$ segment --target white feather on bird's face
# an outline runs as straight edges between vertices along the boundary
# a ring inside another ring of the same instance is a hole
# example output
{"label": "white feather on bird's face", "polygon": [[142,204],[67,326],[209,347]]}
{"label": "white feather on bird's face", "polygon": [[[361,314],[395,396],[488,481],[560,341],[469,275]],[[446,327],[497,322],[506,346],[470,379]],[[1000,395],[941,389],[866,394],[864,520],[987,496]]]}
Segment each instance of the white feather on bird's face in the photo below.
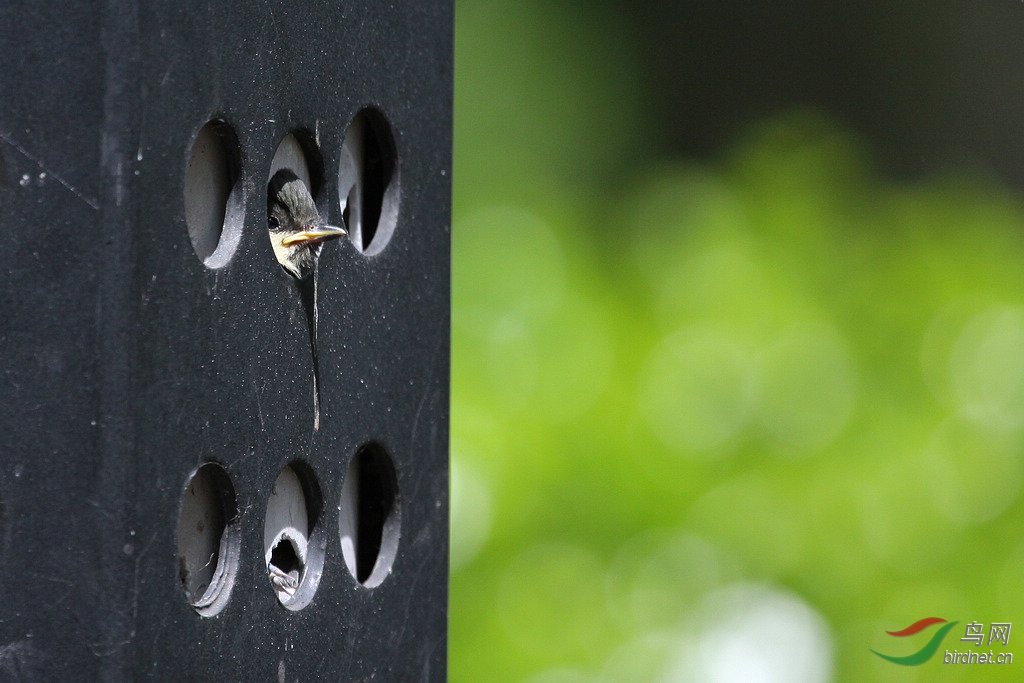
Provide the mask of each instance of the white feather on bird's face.
{"label": "white feather on bird's face", "polygon": [[275,256],[283,268],[296,279],[303,279],[312,273],[323,242],[337,238],[347,234],[343,228],[325,225],[321,219],[314,202],[304,182],[288,169],[280,169],[268,183],[268,228]]}

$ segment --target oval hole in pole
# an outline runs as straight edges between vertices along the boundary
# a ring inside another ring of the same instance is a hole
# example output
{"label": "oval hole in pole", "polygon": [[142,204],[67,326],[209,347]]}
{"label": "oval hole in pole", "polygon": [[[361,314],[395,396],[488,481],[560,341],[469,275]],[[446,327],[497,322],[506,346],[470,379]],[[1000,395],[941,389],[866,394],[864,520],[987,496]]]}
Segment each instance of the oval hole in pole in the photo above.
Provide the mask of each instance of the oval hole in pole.
{"label": "oval hole in pole", "polygon": [[237,523],[238,513],[234,489],[226,470],[214,463],[208,463],[197,469],[190,478],[183,494],[178,523],[178,576],[189,602],[201,616],[210,617],[220,612],[228,602],[237,572],[240,550],[240,535]]}
{"label": "oval hole in pole", "polygon": [[400,511],[397,478],[391,459],[383,447],[374,442],[361,447],[350,463],[344,480],[339,508],[339,531],[343,556],[349,571],[358,582],[368,587],[376,587],[388,576],[397,553],[400,531]]}
{"label": "oval hole in pole", "polygon": [[241,159],[238,141],[232,128],[224,121],[216,119],[208,122],[197,132],[190,151],[184,179],[184,213],[189,236],[196,255],[209,268],[214,269],[226,266],[240,243],[244,218],[244,201],[239,190]]}
{"label": "oval hole in pole", "polygon": [[312,469],[304,463],[294,462],[283,468],[273,485],[267,504],[264,532],[264,555],[269,579],[280,603],[291,611],[301,610],[311,602],[319,584],[324,561],[325,535],[318,523],[322,508],[322,495]]}
{"label": "oval hole in pole", "polygon": [[399,166],[396,147],[389,123],[382,113],[372,108],[365,108],[357,114],[347,128],[342,146],[338,180],[339,198],[350,240],[363,254],[372,255],[381,252],[392,238],[397,222],[399,202]]}

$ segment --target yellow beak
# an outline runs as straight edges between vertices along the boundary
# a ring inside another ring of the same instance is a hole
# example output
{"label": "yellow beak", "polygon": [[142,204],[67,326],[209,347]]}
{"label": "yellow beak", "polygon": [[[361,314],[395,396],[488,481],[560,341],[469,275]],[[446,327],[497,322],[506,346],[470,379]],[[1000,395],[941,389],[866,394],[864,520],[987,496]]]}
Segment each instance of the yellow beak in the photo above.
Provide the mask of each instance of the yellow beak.
{"label": "yellow beak", "polygon": [[346,235],[347,233],[344,228],[332,226],[323,226],[318,228],[302,231],[284,238],[281,242],[282,246],[301,245],[310,245],[320,243]]}

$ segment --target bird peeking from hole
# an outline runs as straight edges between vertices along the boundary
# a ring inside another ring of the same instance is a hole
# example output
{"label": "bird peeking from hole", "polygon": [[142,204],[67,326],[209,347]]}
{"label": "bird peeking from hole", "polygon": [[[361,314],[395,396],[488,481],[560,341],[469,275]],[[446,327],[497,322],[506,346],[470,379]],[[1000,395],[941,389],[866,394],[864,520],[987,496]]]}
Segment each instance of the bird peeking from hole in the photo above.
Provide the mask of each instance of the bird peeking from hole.
{"label": "bird peeking from hole", "polygon": [[305,184],[291,169],[281,169],[275,173],[268,185],[268,226],[275,255],[282,267],[298,281],[312,276],[323,243],[346,235],[345,228],[325,225]]}
{"label": "bird peeking from hole", "polygon": [[347,234],[345,228],[327,225],[321,218],[306,184],[290,169],[282,169],[277,171],[268,183],[268,229],[275,256],[282,267],[296,282],[307,317],[313,362],[314,420],[314,431],[319,429],[320,411],[319,368],[317,352],[317,261],[324,244]]}

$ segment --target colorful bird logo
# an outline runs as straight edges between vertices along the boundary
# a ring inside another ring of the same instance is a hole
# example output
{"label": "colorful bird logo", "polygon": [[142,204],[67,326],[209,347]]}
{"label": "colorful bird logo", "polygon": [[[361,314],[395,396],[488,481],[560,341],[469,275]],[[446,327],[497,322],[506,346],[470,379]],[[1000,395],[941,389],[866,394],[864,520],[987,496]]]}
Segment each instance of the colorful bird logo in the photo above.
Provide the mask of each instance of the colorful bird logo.
{"label": "colorful bird logo", "polygon": [[940,646],[941,642],[950,629],[959,622],[948,622],[944,619],[936,617],[926,617],[915,622],[903,629],[896,631],[886,631],[889,635],[902,637],[916,634],[936,623],[945,623],[933,635],[929,641],[918,651],[906,656],[895,656],[883,654],[874,650],[870,650],[875,654],[893,663],[906,666],[919,665],[931,658]]}

